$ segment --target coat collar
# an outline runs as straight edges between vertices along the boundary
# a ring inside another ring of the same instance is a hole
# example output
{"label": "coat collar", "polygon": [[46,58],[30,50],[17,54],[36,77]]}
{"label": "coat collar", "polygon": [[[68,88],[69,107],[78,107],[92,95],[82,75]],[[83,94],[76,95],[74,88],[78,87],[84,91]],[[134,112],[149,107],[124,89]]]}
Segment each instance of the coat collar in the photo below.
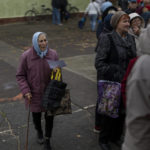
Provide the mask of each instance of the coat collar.
{"label": "coat collar", "polygon": [[127,47],[131,47],[130,36],[127,32],[127,36],[125,40],[115,31],[113,31],[112,34],[113,39],[115,43],[119,46],[129,48]]}
{"label": "coat collar", "polygon": [[34,47],[32,47],[31,50],[31,58],[32,60],[41,59],[50,59],[50,49],[48,49],[48,51],[46,55],[47,56],[45,56],[42,58],[40,58],[40,55],[39,57],[34,49]]}

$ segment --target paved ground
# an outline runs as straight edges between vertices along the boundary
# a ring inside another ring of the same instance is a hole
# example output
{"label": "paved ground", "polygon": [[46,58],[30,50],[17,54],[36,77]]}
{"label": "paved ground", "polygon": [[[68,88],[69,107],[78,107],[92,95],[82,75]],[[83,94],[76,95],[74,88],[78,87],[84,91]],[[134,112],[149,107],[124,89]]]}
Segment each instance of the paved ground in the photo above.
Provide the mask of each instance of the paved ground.
{"label": "paved ground", "polygon": [[[100,149],[98,145],[98,134],[93,133],[94,119],[94,114],[96,98],[96,72],[94,66],[94,59],[95,55],[94,50],[96,43],[96,38],[95,33],[91,32],[89,28],[89,24],[88,23],[82,31],[77,28],[77,18],[66,23],[62,26],[55,26],[50,23],[39,23],[32,25],[28,25],[24,23],[7,25],[0,26],[0,96],[0,144],[1,150],[23,150],[25,145],[26,128],[27,112],[24,107],[23,99],[19,91],[15,78],[16,69],[19,61],[19,57],[22,52],[27,49],[31,46],[31,39],[34,32],[39,31],[43,31],[48,34],[49,46],[54,49],[56,49],[59,55],[60,59],[64,59],[68,66],[63,69],[63,75],[64,81],[68,83],[68,88],[70,88],[71,92],[73,114],[67,115],[58,116],[55,118],[53,134],[52,141],[52,146],[53,150],[96,150]],[[32,122],[32,118],[30,118],[29,148],[29,150],[41,150],[43,146],[39,146],[36,142],[35,137],[36,137]],[[118,150],[119,148],[112,144],[114,150]],[[43,125],[44,127],[44,120]]]}

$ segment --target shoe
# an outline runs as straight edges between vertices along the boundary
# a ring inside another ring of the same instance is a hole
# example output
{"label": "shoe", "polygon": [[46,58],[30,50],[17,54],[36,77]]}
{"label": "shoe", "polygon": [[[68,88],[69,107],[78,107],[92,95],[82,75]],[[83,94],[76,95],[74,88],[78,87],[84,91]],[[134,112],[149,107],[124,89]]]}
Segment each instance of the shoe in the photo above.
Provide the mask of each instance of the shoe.
{"label": "shoe", "polygon": [[109,144],[99,143],[100,146],[102,150],[111,150],[111,148]]}
{"label": "shoe", "polygon": [[93,130],[94,133],[100,133],[100,127],[95,126]]}
{"label": "shoe", "polygon": [[40,133],[38,130],[37,135],[37,143],[39,144],[43,144],[44,143],[43,132],[41,131]]}
{"label": "shoe", "polygon": [[44,144],[44,150],[52,150],[50,142],[50,141],[49,137],[48,139],[45,139]]}

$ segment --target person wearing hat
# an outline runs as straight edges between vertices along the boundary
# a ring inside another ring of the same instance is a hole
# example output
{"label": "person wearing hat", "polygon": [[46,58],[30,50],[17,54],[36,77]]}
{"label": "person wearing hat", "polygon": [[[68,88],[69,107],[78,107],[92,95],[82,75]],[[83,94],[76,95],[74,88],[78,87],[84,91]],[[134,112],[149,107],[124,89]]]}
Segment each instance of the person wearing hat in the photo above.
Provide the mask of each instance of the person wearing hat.
{"label": "person wearing hat", "polygon": [[137,0],[128,0],[128,9],[124,11],[128,14],[136,12],[136,10],[138,6]]}
{"label": "person wearing hat", "polygon": [[[95,60],[95,65],[97,72],[97,76],[98,80],[105,80],[110,81],[117,82],[121,83],[127,68],[129,62],[132,58],[136,57],[136,47],[134,38],[132,35],[128,34],[128,32],[130,25],[130,20],[129,15],[122,11],[117,11],[112,17],[110,22],[112,27],[113,27],[113,31],[111,33],[105,34],[101,36],[97,50],[97,52]],[[116,143],[114,144],[119,144],[123,130],[125,116],[123,107],[122,102],[122,100],[119,109],[119,117],[117,118],[112,118],[108,116],[102,114],[101,131],[99,135],[99,144],[102,149],[103,150],[111,150],[111,148],[109,144],[110,141]]]}
{"label": "person wearing hat", "polygon": [[126,129],[124,142],[122,148],[122,150],[149,150],[150,148],[150,68],[150,43],[149,45],[150,39],[150,26],[148,26],[146,30],[140,35],[139,40],[142,55],[138,58],[133,67],[128,77],[127,84],[127,101],[126,105],[127,109],[126,114]]}
{"label": "person wearing hat", "polygon": [[[50,77],[52,73],[52,69],[51,70],[50,68],[47,60],[51,60],[55,61],[58,60],[58,55],[56,51],[49,48],[48,45],[47,34],[43,32],[37,32],[33,34],[32,42],[33,46],[26,51],[21,55],[20,62],[17,70],[16,77],[18,84],[22,94],[25,99],[25,105],[32,113],[33,122],[35,129],[37,133],[37,143],[41,145],[42,144],[44,144],[44,149],[42,150],[52,150],[50,141],[51,139],[53,127],[54,116],[52,116],[48,115],[48,111],[43,108],[42,103],[42,97],[47,86],[51,80]],[[45,132],[43,135],[43,131],[41,122],[43,113],[44,113],[45,127]],[[54,68],[54,72],[57,68]],[[45,139],[44,137],[45,134]]]}
{"label": "person wearing hat", "polygon": [[96,30],[96,34],[97,40],[99,37],[99,36],[103,29],[104,24],[104,20],[106,16],[110,14],[114,14],[117,10],[117,8],[113,6],[113,4],[111,2],[107,1],[103,3],[101,7],[101,11],[102,15],[101,17],[102,19],[98,21],[98,25]]}
{"label": "person wearing hat", "polygon": [[[110,24],[111,16],[112,18],[113,14],[109,14],[104,18],[104,22],[102,28],[97,36],[98,36],[98,40],[95,50],[96,53],[97,51],[97,49],[99,45],[99,40],[100,42],[101,36],[102,38],[104,33],[105,34],[110,33],[113,29],[111,25]],[[96,104],[95,115],[95,126],[93,131],[96,133],[99,133],[100,132],[101,124],[101,116],[102,115],[98,114],[97,109],[98,104]]]}
{"label": "person wearing hat", "polygon": [[140,50],[141,52],[139,44],[139,37],[141,33],[145,30],[144,27],[145,25],[144,20],[139,14],[135,13],[131,13],[130,15],[129,13],[130,21],[130,28],[129,33],[133,35],[135,38],[136,46],[137,50],[137,54],[139,57],[140,54]]}
{"label": "person wearing hat", "polygon": [[102,21],[104,21],[104,18],[109,14],[114,14],[117,10],[118,9],[114,6],[113,5],[110,1],[107,1],[102,4],[100,10],[101,8],[102,17]]}

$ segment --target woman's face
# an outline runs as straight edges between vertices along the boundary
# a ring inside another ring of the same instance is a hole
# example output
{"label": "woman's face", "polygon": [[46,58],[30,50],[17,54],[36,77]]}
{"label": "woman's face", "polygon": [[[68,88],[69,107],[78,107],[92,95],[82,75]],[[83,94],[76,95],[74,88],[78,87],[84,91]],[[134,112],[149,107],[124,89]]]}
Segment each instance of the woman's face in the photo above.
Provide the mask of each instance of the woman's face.
{"label": "woman's face", "polygon": [[120,19],[118,24],[116,30],[121,34],[128,32],[130,25],[130,20],[128,16],[127,15],[123,15]]}
{"label": "woman's face", "polygon": [[133,28],[135,26],[141,27],[142,26],[142,22],[140,18],[136,17],[138,18],[133,19],[131,22],[131,27]]}
{"label": "woman's face", "polygon": [[40,50],[43,51],[46,49],[47,45],[47,40],[45,34],[40,34],[38,38],[38,42]]}

